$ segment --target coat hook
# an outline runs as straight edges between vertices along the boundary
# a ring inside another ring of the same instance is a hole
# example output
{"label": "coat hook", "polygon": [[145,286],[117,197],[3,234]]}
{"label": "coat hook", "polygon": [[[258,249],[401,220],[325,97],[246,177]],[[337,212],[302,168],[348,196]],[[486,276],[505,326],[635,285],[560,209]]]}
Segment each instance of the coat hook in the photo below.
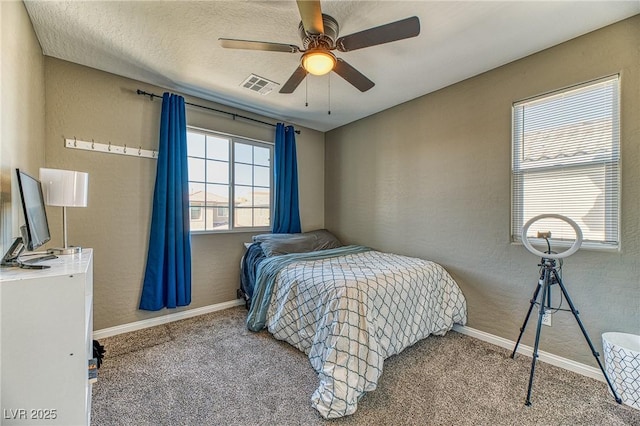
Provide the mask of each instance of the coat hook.
{"label": "coat hook", "polygon": [[94,139],[92,139],[91,148],[92,150],[95,149],[94,146]]}
{"label": "coat hook", "polygon": [[125,153],[126,155],[127,150],[127,146],[125,143],[123,153]]}
{"label": "coat hook", "polygon": [[141,154],[141,146],[139,146],[138,153],[139,157]]}
{"label": "coat hook", "polygon": [[108,147],[108,151],[111,151],[111,142],[109,141]]}
{"label": "coat hook", "polygon": [[77,141],[75,135],[74,138],[74,147],[77,147]]}

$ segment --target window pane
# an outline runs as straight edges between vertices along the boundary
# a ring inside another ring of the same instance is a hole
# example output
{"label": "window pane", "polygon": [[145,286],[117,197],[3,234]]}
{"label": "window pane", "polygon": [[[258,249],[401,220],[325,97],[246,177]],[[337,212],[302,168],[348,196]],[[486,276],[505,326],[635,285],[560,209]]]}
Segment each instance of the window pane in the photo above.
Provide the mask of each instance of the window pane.
{"label": "window pane", "polygon": [[194,231],[201,230],[205,230],[205,220],[203,207],[205,202],[205,184],[199,183],[189,182],[189,193],[190,215],[190,229]]}
{"label": "window pane", "polygon": [[190,206],[190,216],[191,220],[199,220],[202,216],[202,207],[200,206],[192,206],[194,205]]}
{"label": "window pane", "polygon": [[253,206],[253,191],[252,187],[242,186],[235,186],[235,191],[234,206],[239,207],[249,207]]}
{"label": "window pane", "polygon": [[266,189],[259,188],[254,190],[253,195],[253,207],[270,207],[270,190]]}
{"label": "window pane", "polygon": [[229,230],[229,219],[228,214],[224,216],[219,215],[219,208],[206,207],[207,225],[207,230]]}
{"label": "window pane", "polygon": [[205,226],[204,213],[203,209],[200,207],[191,207],[190,212],[190,231],[199,231],[206,230]]}
{"label": "window pane", "polygon": [[256,165],[269,166],[270,162],[269,163],[270,157],[270,149],[262,147],[254,146],[254,162]]}
{"label": "window pane", "polygon": [[207,184],[206,186],[207,194],[206,205],[210,207],[212,206],[219,207],[228,207],[229,201],[229,186],[225,185]]}
{"label": "window pane", "polygon": [[229,179],[228,162],[215,161],[207,160],[207,169],[206,174],[208,183],[218,183],[227,184]]}
{"label": "window pane", "polygon": [[579,164],[617,155],[615,140],[612,136],[618,126],[617,114],[614,112],[617,107],[617,97],[613,86],[594,85],[550,96],[542,99],[519,105],[515,111],[517,125],[520,129],[518,136],[522,144],[521,167],[526,168],[561,165]]}
{"label": "window pane", "polygon": [[235,159],[234,157],[235,162],[249,163],[253,163],[253,158],[252,151],[254,146],[236,142],[235,145]]}
{"label": "window pane", "polygon": [[[595,120],[580,122],[560,128],[547,128],[532,132],[524,131],[522,167],[538,167],[542,166],[578,164],[595,160],[604,156],[611,156],[613,147],[611,138],[614,124],[611,119],[602,118]],[[588,145],[584,144],[585,139],[589,140]]]}
{"label": "window pane", "polygon": [[[604,166],[592,166],[568,171],[564,170],[548,172],[529,173],[522,176],[522,188],[524,196],[522,202],[522,213],[524,222],[540,214],[559,214],[572,218],[581,228],[585,241],[608,241],[606,226],[608,215],[612,206],[607,206],[607,191]],[[566,225],[563,232],[555,232],[551,229],[553,238],[570,240],[574,239],[573,229]]]}
{"label": "window pane", "polygon": [[235,164],[235,183],[242,185],[253,185],[252,167],[251,165],[239,164]]}
{"label": "window pane", "polygon": [[193,158],[188,158],[188,175],[190,181],[194,181],[205,182],[205,160],[201,159]]}
{"label": "window pane", "polygon": [[229,161],[229,140],[225,138],[216,137],[216,136],[207,135],[206,141],[207,153],[207,158],[221,160],[225,161]]}
{"label": "window pane", "polygon": [[236,227],[250,227],[254,226],[253,223],[253,208],[236,208],[234,218]]}
{"label": "window pane", "polygon": [[256,208],[252,211],[254,211],[254,226],[259,227],[266,227],[270,226],[270,209],[266,208]]}
{"label": "window pane", "polygon": [[190,156],[205,158],[205,135],[203,134],[191,132],[187,132],[187,155]]}
{"label": "window pane", "polygon": [[204,205],[205,199],[205,185],[200,183],[189,182],[189,201],[190,205]]}
{"label": "window pane", "polygon": [[270,187],[270,171],[268,167],[254,166],[254,185],[257,186]]}

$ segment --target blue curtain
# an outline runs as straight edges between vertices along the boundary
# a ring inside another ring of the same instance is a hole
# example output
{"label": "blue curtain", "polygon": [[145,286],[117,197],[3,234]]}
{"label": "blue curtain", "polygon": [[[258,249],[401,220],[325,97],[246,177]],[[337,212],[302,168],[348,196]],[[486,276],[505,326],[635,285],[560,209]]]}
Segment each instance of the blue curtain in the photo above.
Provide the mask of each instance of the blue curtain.
{"label": "blue curtain", "polygon": [[190,241],[186,125],[184,97],[164,92],[163,98],[157,166],[149,244],[146,267],[140,304],[140,309],[153,310],[189,305],[191,301],[191,250]]}
{"label": "blue curtain", "polygon": [[295,134],[293,126],[285,126],[281,123],[276,124],[274,181],[275,193],[274,197],[275,201],[272,230],[273,233],[297,233],[301,232],[301,228],[299,211],[298,192],[297,161],[296,155]]}

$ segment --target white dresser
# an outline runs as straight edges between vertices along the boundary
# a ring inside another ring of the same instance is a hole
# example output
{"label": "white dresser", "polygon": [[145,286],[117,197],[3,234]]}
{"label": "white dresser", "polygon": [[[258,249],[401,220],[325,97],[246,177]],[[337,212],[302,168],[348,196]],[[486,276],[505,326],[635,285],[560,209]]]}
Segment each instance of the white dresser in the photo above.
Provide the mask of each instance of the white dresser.
{"label": "white dresser", "polygon": [[0,269],[0,378],[1,385],[0,402],[0,425],[90,425],[91,385],[88,380],[88,360],[93,357],[92,333],[93,255],[92,249],[83,249],[82,253],[60,256],[56,259],[40,262],[52,268],[34,270],[11,268]]}

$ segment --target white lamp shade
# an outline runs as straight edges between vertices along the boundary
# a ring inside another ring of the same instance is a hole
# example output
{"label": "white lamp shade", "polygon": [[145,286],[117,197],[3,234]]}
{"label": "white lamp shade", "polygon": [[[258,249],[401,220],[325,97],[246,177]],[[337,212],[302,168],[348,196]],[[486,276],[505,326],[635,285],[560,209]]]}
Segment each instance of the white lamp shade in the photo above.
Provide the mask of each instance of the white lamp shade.
{"label": "white lamp shade", "polygon": [[56,169],[40,168],[40,179],[42,186],[45,204],[52,206],[73,207],[86,207],[88,202],[88,173],[73,171]]}

